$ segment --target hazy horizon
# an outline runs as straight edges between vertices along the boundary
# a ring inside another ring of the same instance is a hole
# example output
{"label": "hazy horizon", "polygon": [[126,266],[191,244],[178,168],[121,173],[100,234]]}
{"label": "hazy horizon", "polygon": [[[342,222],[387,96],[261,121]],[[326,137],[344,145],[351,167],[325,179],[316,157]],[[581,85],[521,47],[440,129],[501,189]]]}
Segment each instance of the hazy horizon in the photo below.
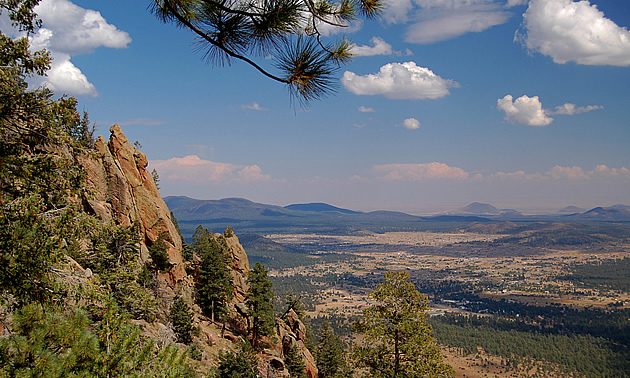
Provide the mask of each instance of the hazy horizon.
{"label": "hazy horizon", "polygon": [[[321,202],[363,211],[383,209],[419,213],[449,210],[475,201],[518,210],[560,209],[572,205],[586,208],[630,203],[630,90],[630,3],[613,0],[421,0],[387,0],[387,9],[379,20],[365,20],[342,30],[325,30],[331,43],[345,32],[355,44],[355,60],[338,71],[337,94],[312,103],[307,110],[292,107],[286,88],[239,61],[225,67],[210,67],[196,50],[193,33],[160,23],[147,9],[148,1],[43,0],[37,9],[44,26],[32,39],[33,47],[49,49],[54,59],[48,77],[31,80],[33,85],[47,85],[57,93],[78,96],[79,105],[107,138],[109,126],[118,122],[131,142],[140,141],[153,169],[159,172],[163,195],[185,195],[197,198],[245,197],[256,202],[280,204]],[[0,18],[3,31],[11,28],[5,13]],[[271,70],[270,61],[262,57],[255,61]]]}

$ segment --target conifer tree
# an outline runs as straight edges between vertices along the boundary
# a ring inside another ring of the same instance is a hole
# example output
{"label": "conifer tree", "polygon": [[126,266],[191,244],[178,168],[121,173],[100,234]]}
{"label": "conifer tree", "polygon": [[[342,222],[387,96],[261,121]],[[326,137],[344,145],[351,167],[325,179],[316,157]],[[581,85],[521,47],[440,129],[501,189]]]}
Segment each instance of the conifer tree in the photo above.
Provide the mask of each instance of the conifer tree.
{"label": "conifer tree", "polygon": [[219,354],[219,364],[213,376],[217,378],[258,378],[259,376],[257,368],[256,359],[254,355],[242,349],[242,350],[236,353],[234,352],[229,352],[225,353],[221,351]]}
{"label": "conifer tree", "polygon": [[307,376],[305,369],[306,365],[304,361],[303,357],[299,352],[299,348],[295,345],[289,349],[287,353],[285,353],[285,365],[288,371],[291,378],[306,378]]}
{"label": "conifer tree", "polygon": [[434,377],[451,377],[455,375],[454,370],[444,361],[437,343],[431,336],[431,327],[426,323],[427,297],[418,292],[413,284],[409,281],[409,274],[405,272],[386,272],[385,282],[377,286],[368,297],[377,304],[366,309],[361,320],[355,324],[357,330],[365,335],[363,345],[355,347],[353,355],[359,365],[368,369],[370,377],[381,378],[408,378],[429,376]]}
{"label": "conifer tree", "polygon": [[[88,118],[79,114],[76,108],[77,103],[74,98],[53,99],[53,92],[44,88],[29,90],[26,81],[28,77],[45,74],[50,66],[51,58],[46,51],[30,52],[28,36],[15,40],[0,32],[0,290],[11,295],[21,306],[33,300],[44,302],[63,294],[55,284],[50,267],[59,260],[64,250],[76,233],[76,227],[82,217],[77,214],[77,206],[67,199],[73,195],[80,195],[82,172],[73,157],[83,152],[91,143]],[[7,13],[15,26],[28,33],[34,32],[40,24],[32,8],[39,2],[32,0],[13,1],[2,0],[0,4],[0,13]]]}
{"label": "conifer tree", "polygon": [[226,265],[226,257],[224,251],[208,230],[204,229],[202,226],[198,226],[193,236],[193,248],[195,252],[202,259],[198,266],[199,276],[196,286],[196,290],[195,299],[202,309],[203,312],[209,315],[213,321],[227,312],[227,303],[232,298],[234,289],[232,281],[232,277]]}
{"label": "conifer tree", "polygon": [[246,302],[248,309],[248,315],[251,320],[250,330],[252,334],[252,338],[255,345],[260,336],[272,335],[274,323],[273,314],[273,306],[271,301],[274,294],[272,290],[272,283],[268,277],[268,271],[263,265],[257,262],[252,270],[248,274],[249,291],[246,296]]}
{"label": "conifer tree", "polygon": [[177,337],[177,341],[181,343],[188,344],[192,343],[192,333],[193,329],[192,320],[192,316],[190,308],[186,302],[182,297],[178,296],[170,307],[169,314],[169,319]]}
{"label": "conifer tree", "polygon": [[315,358],[318,370],[318,376],[321,378],[326,378],[343,377],[348,376],[349,369],[346,363],[345,352],[340,338],[335,333],[328,321],[324,321],[318,331],[318,336],[319,340],[315,352]]}

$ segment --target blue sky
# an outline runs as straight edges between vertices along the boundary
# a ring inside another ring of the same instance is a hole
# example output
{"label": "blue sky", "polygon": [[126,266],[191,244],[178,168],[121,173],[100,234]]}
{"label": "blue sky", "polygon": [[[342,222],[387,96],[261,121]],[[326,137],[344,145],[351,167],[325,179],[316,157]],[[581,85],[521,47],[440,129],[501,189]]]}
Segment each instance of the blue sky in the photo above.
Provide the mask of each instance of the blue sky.
{"label": "blue sky", "polygon": [[[630,2],[614,0],[390,0],[382,18],[353,25],[342,31],[356,44],[354,61],[338,70],[338,92],[303,109],[292,107],[286,87],[266,78],[244,63],[236,62],[230,67],[212,67],[195,51],[193,34],[159,22],[146,10],[151,1],[42,0],[39,11],[45,26],[34,38],[34,45],[51,50],[56,64],[47,78],[33,82],[79,98],[80,104],[98,126],[98,132],[107,136],[109,126],[119,122],[131,142],[138,140],[161,179],[161,193],[207,199],[238,197],[279,205],[308,202],[325,202],[356,210],[397,210],[420,214],[456,208],[477,201],[528,212],[574,205],[586,208],[630,202]],[[329,38],[338,39],[342,34],[332,31]]]}

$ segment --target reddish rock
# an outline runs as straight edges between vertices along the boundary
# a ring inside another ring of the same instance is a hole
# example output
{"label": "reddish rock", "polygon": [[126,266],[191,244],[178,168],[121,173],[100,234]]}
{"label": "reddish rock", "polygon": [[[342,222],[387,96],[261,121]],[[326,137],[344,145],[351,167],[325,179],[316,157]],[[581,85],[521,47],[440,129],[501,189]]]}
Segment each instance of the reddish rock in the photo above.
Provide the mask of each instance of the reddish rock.
{"label": "reddish rock", "polygon": [[135,222],[139,225],[141,236],[141,250],[145,251],[141,257],[146,260],[146,249],[162,234],[168,247],[167,251],[172,268],[169,273],[159,275],[173,288],[186,277],[182,256],[182,245],[181,240],[170,218],[170,212],[160,195],[151,173],[147,170],[148,162],[145,154],[136,149],[126,138],[119,125],[115,124],[110,129],[111,135],[108,143],[101,135],[96,141],[95,146],[96,154],[81,157],[80,161],[87,173],[87,184],[89,192],[87,203],[88,209],[106,222],[112,221],[119,225],[131,225]]}

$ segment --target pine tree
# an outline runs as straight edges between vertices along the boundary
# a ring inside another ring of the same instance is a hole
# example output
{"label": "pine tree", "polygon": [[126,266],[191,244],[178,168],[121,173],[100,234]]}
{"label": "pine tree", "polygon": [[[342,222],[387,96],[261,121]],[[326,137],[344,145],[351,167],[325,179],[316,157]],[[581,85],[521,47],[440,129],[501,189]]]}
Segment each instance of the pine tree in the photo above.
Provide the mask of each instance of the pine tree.
{"label": "pine tree", "polygon": [[289,373],[291,378],[305,378],[307,377],[305,369],[306,366],[303,357],[299,352],[299,348],[295,345],[285,354],[285,365]]}
{"label": "pine tree", "polygon": [[[334,72],[343,64],[351,60],[351,44],[345,38],[335,43],[322,44],[321,25],[346,27],[360,15],[370,18],[377,16],[385,6],[382,0],[337,1],[323,0],[315,2],[308,0],[281,0],[254,2],[237,0],[229,2],[210,0],[154,0],[152,10],[159,20],[192,31],[199,39],[199,47],[208,61],[219,65],[230,64],[234,60],[239,60],[252,66],[268,78],[286,84],[291,95],[304,102],[322,97],[334,89]],[[273,66],[280,72],[275,74],[254,59],[271,57]]]}
{"label": "pine tree", "polygon": [[[76,108],[77,102],[74,98],[53,99],[53,92],[44,88],[29,90],[25,79],[37,75],[44,75],[50,66],[51,58],[46,51],[30,52],[28,36],[14,40],[0,32],[0,289],[11,295],[21,306],[33,300],[44,302],[64,294],[55,283],[50,267],[59,260],[67,246],[76,236],[76,229],[83,217],[77,214],[78,206],[67,199],[74,194],[80,198],[83,174],[74,157],[83,154],[92,141],[87,117],[79,114]],[[39,2],[34,0],[13,1],[1,0],[0,13],[6,11],[13,22],[20,30],[32,33],[40,24],[32,9]]]}
{"label": "pine tree", "polygon": [[219,378],[257,378],[259,377],[254,356],[242,350],[238,353],[230,352],[224,353],[223,351],[219,352],[219,365],[215,372],[214,377]]}
{"label": "pine tree", "polygon": [[353,355],[358,364],[368,369],[371,377],[406,378],[429,376],[434,377],[450,377],[455,375],[454,370],[444,361],[437,343],[431,336],[431,328],[426,322],[426,315],[428,299],[416,290],[415,286],[409,281],[409,274],[405,272],[386,272],[385,282],[377,286],[369,296],[376,304],[364,310],[363,318],[356,325],[356,329],[365,335],[363,344],[354,348]]}
{"label": "pine tree", "polygon": [[319,329],[318,334],[319,341],[315,351],[315,358],[320,378],[328,378],[348,376],[349,369],[346,363],[345,356],[345,352],[340,338],[334,332],[328,321],[324,321]]}
{"label": "pine tree", "polygon": [[250,288],[246,296],[246,303],[248,307],[248,315],[251,320],[251,325],[250,330],[252,334],[252,338],[255,345],[260,336],[271,335],[273,332],[274,321],[273,316],[273,306],[271,302],[273,297],[272,284],[268,277],[268,272],[263,265],[257,262],[252,270],[248,274],[248,281]]}
{"label": "pine tree", "polygon": [[181,343],[188,344],[192,343],[192,333],[193,329],[192,320],[192,316],[190,308],[184,299],[178,296],[173,303],[169,311],[169,319],[177,337],[177,341]]}
{"label": "pine tree", "polygon": [[210,233],[210,232],[199,225],[193,235],[193,248],[195,252],[202,259],[198,266],[199,276],[196,286],[196,290],[195,299],[202,309],[202,311],[210,316],[213,321],[227,312],[227,303],[232,298],[234,289],[232,281],[232,277],[227,267],[225,253],[219,244]]}

